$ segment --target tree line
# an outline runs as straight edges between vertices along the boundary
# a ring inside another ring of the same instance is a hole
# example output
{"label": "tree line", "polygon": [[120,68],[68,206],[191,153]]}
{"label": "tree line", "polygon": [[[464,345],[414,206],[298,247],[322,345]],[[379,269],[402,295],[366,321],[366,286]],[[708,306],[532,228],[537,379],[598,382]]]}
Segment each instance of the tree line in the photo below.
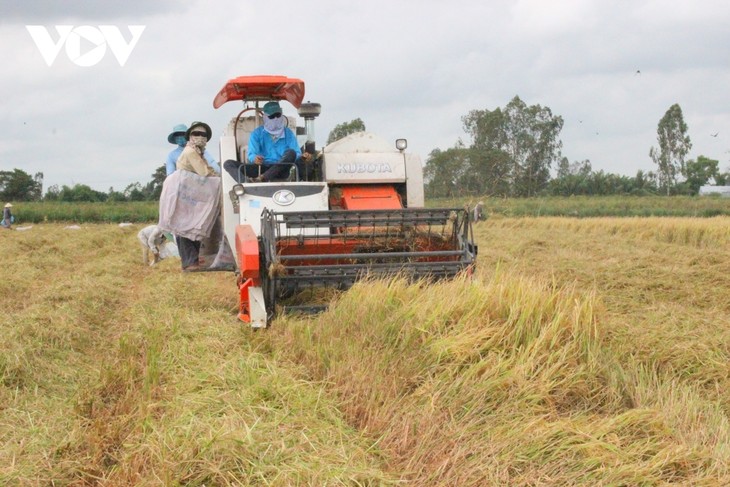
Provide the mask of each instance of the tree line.
{"label": "tree line", "polygon": [[85,184],[65,185],[51,185],[43,195],[43,173],[36,173],[33,177],[18,168],[11,171],[0,171],[0,201],[51,201],[74,202],[118,202],[141,201],[155,201],[159,199],[166,174],[166,167],[162,165],[156,169],[152,176],[152,180],[144,185],[138,182],[129,184],[124,190],[118,191],[111,187],[108,192],[97,191]]}
{"label": "tree line", "polygon": [[[571,162],[560,153],[563,146],[559,136],[564,124],[562,117],[553,114],[550,108],[537,105],[529,106],[516,95],[504,108],[473,110],[462,118],[463,127],[471,142],[467,144],[460,140],[451,149],[434,149],[426,159],[424,174],[426,196],[434,197],[481,196],[526,197],[541,195],[567,196],[574,195],[644,195],[657,194],[696,195],[700,186],[711,183],[722,185],[730,184],[730,169],[720,173],[719,161],[701,155],[696,159],[685,160],[692,145],[680,106],[673,104],[659,121],[657,131],[657,147],[650,147],[649,156],[656,165],[656,171],[638,171],[635,176],[626,176],[593,170],[589,160]],[[0,171],[0,201],[59,201],[76,202],[153,201],[159,199],[166,172],[163,164],[155,170],[148,184],[132,183],[121,192],[111,188],[105,193],[82,184],[71,186],[51,185],[43,195],[43,172],[32,176],[19,169]],[[334,127],[327,139],[328,144],[352,133],[367,130],[362,120],[358,118]]]}
{"label": "tree line", "polygon": [[[445,150],[436,149],[430,153],[426,161],[424,174],[426,194],[433,197],[453,197],[466,194],[514,197],[528,197],[538,195],[618,195],[671,194],[696,195],[703,184],[725,185],[730,183],[730,171],[720,172],[719,161],[701,155],[695,160],[685,159],[692,145],[679,104],[673,104],[659,121],[657,132],[658,147],[650,147],[649,156],[656,165],[656,171],[639,171],[632,177],[592,170],[590,160],[571,162],[561,155],[562,143],[559,137],[563,124],[563,118],[553,114],[549,108],[538,105],[529,106],[516,95],[505,107],[492,110],[471,110],[462,120],[464,129],[470,140],[469,144],[460,141],[452,148]],[[556,177],[551,176],[552,169],[556,169]]]}

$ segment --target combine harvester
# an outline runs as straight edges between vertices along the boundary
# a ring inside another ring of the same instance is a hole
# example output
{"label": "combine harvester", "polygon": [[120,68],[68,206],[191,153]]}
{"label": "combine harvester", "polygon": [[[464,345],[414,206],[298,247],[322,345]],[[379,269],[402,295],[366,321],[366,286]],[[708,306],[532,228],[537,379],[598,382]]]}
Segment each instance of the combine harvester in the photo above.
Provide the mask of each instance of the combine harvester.
{"label": "combine harvester", "polygon": [[243,108],[228,124],[220,139],[220,160],[245,162],[249,136],[262,121],[262,106],[269,101],[288,101],[305,121],[304,127],[297,127],[295,117],[285,116],[289,128],[304,140],[305,151],[316,155],[309,171],[302,175],[293,164],[285,181],[253,182],[242,169],[234,176],[222,170],[222,216],[224,233],[233,251],[240,295],[239,318],[257,328],[266,327],[277,310],[317,311],[325,307],[312,304],[283,307],[281,302],[305,289],[325,286],[343,290],[364,276],[401,275],[416,279],[434,279],[451,278],[463,272],[471,273],[475,264],[476,250],[467,208],[425,209],[421,161],[418,156],[406,152],[406,139],[397,140],[394,148],[373,134],[365,132],[354,133],[317,151],[314,147],[314,120],[320,113],[320,104],[304,102],[304,81],[282,76],[242,76],[228,81],[215,98],[213,104],[216,109],[231,101],[243,100]]}

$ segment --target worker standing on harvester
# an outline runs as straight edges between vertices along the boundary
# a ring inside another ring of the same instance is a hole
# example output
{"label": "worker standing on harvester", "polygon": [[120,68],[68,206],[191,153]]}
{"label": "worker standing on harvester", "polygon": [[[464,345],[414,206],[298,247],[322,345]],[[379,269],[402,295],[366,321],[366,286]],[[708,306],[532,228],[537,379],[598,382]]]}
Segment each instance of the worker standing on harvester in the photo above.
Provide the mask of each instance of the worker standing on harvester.
{"label": "worker standing on harvester", "polygon": [[[263,125],[254,129],[249,138],[247,154],[248,162],[246,169],[247,176],[251,177],[253,182],[267,182],[285,177],[294,163],[297,167],[301,177],[304,173],[306,163],[311,161],[312,155],[307,152],[302,153],[298,146],[296,137],[292,130],[286,127],[285,120],[280,104],[274,100],[263,105]],[[234,179],[238,180],[238,170],[242,164],[233,160],[227,160],[223,166]],[[254,175],[254,167],[263,165],[270,166],[264,172],[258,175]]]}

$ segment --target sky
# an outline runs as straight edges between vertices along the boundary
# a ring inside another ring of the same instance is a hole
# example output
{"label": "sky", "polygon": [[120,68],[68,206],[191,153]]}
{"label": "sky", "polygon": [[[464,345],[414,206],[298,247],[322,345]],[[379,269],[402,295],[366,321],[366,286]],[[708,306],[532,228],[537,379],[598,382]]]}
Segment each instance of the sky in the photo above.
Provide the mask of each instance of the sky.
{"label": "sky", "polygon": [[[0,0],[0,170],[22,169],[30,174],[44,173],[44,187],[83,184],[100,191],[122,190],[134,182],[146,184],[174,147],[166,139],[175,124],[201,120],[212,126],[214,137],[209,146],[217,157],[217,138],[243,105],[232,101],[214,110],[212,100],[228,79],[244,75],[282,75],[302,79],[306,86],[305,100],[322,104],[322,113],[316,122],[316,142],[321,148],[334,126],[360,117],[368,130],[388,140],[408,138],[410,151],[420,155],[424,163],[431,151],[471,142],[461,120],[469,111],[502,109],[517,95],[528,105],[542,105],[563,118],[562,154],[572,162],[589,160],[594,170],[633,176],[639,170],[656,170],[648,151],[657,144],[657,124],[672,104],[680,104],[693,146],[688,157],[704,156],[719,160],[722,171],[730,168],[730,5],[726,0],[683,1],[621,0],[371,0],[360,2],[290,0],[116,1]],[[59,51],[49,66],[27,26],[40,26]],[[109,27],[131,48],[123,65],[116,57]],[[55,26],[73,26],[64,41]],[[295,109],[283,101],[284,113],[295,116]]]}

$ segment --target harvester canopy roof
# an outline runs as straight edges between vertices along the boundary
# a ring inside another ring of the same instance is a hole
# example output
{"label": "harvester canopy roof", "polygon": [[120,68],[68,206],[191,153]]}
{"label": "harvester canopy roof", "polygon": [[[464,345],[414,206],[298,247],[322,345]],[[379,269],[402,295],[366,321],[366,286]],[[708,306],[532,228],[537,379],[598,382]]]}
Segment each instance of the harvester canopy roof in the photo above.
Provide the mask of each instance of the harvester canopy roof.
{"label": "harvester canopy roof", "polygon": [[214,108],[218,108],[228,101],[238,100],[251,101],[285,100],[292,104],[295,108],[299,108],[304,98],[305,86],[303,80],[275,75],[257,75],[255,76],[241,76],[228,81],[216,96],[213,102]]}

